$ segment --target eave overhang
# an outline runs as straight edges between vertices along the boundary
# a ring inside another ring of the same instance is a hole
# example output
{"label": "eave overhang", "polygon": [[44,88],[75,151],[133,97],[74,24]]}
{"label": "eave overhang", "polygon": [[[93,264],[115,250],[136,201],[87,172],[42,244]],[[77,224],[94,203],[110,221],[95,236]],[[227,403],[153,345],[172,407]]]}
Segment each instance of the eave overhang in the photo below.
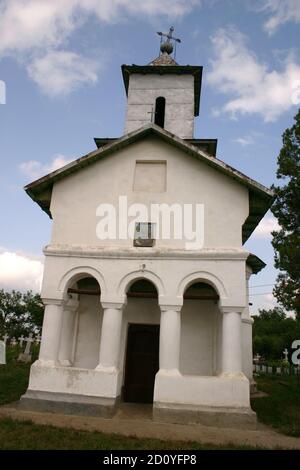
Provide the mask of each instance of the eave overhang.
{"label": "eave overhang", "polygon": [[253,274],[256,274],[260,272],[261,270],[265,268],[266,264],[260,258],[255,255],[251,253],[250,253],[246,261],[246,263],[251,269]]}

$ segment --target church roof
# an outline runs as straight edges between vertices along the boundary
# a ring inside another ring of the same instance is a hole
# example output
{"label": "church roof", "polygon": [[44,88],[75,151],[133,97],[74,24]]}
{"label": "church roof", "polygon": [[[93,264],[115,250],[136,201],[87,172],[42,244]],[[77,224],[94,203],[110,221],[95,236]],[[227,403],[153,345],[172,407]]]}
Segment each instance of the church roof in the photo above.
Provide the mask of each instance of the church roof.
{"label": "church roof", "polygon": [[[198,139],[194,138],[192,139],[184,139],[184,141],[199,148],[207,153],[211,156],[215,157],[216,156],[218,139]],[[94,138],[95,143],[98,148],[100,148],[106,145],[114,142],[120,138],[118,137],[114,138]]]}
{"label": "church roof", "polygon": [[100,159],[109,155],[149,135],[153,134],[172,145],[180,149],[184,152],[196,158],[238,182],[249,189],[249,214],[243,226],[243,243],[247,240],[253,231],[270,207],[274,199],[274,195],[273,191],[260,184],[217,158],[210,155],[197,147],[161,128],[151,123],[120,138],[86,155],[79,158],[59,169],[29,184],[24,188],[28,195],[51,217],[50,206],[51,196],[53,184],[71,174],[80,170],[85,167],[94,163]]}
{"label": "church roof", "polygon": [[[128,96],[128,91],[130,75],[134,73],[141,74],[156,74],[160,75],[167,74],[175,74],[179,75],[186,74],[194,76],[194,115],[197,116],[199,115],[202,74],[203,67],[201,66],[182,65],[174,64],[154,64],[155,61],[147,65],[127,65],[123,64],[121,68],[126,92]],[[162,56],[161,56],[154,60],[159,60]]]}
{"label": "church roof", "polygon": [[165,65],[178,65],[178,64],[172,56],[166,53],[162,53],[155,59],[148,64],[154,66]]}

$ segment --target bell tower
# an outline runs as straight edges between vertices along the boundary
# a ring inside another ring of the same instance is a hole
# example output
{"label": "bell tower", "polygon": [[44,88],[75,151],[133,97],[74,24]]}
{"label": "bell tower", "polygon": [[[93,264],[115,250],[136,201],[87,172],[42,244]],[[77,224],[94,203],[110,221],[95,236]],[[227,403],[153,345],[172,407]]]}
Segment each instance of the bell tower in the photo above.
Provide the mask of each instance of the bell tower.
{"label": "bell tower", "polygon": [[169,33],[158,33],[161,38],[160,55],[147,65],[122,65],[122,72],[127,98],[127,108],[125,124],[125,134],[135,130],[148,123],[152,122],[183,139],[194,139],[194,118],[199,115],[199,110],[202,74],[202,66],[179,65],[175,60],[173,52],[175,44],[182,41],[172,35],[175,28],[171,27]]}

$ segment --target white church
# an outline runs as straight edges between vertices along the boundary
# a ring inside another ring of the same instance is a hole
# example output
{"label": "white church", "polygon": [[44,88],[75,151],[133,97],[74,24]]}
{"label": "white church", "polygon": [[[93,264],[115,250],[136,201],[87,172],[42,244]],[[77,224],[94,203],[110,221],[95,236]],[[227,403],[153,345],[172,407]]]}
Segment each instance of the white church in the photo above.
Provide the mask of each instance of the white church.
{"label": "white church", "polygon": [[122,72],[127,99],[127,106],[124,135],[119,138],[95,138],[97,149],[26,186],[26,192],[52,220],[51,242],[44,248],[45,262],[42,294],[45,311],[39,359],[31,367],[29,386],[19,405],[24,408],[111,418],[124,402],[153,404],[153,420],[177,423],[201,423],[210,425],[256,427],[256,416],[250,406],[250,392],[252,385],[252,320],[249,313],[248,283],[251,275],[259,272],[265,265],[260,259],[246,250],[244,245],[273,202],[273,192],[216,157],[217,139],[198,139],[194,135],[194,120],[199,114],[202,66],[178,65],[173,56],[173,28],[162,39],[160,56],[147,65],[122,65]]}

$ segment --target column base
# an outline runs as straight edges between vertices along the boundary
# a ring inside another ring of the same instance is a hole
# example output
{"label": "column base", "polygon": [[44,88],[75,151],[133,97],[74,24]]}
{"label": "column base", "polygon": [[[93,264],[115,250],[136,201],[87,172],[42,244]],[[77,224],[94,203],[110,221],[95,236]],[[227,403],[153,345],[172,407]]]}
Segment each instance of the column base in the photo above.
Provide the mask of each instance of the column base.
{"label": "column base", "polygon": [[65,359],[63,360],[59,360],[59,361],[61,365],[61,366],[66,367],[72,367],[72,364],[70,360]]}
{"label": "column base", "polygon": [[97,371],[103,372],[107,374],[118,374],[119,371],[120,370],[115,367],[107,367],[100,364],[94,369]]}
{"label": "column base", "polygon": [[249,408],[214,407],[198,406],[171,403],[155,403],[153,409],[153,421],[164,422],[179,424],[199,424],[207,426],[244,429],[256,429],[257,423],[256,413]]}
{"label": "column base", "polygon": [[182,377],[182,375],[179,370],[180,369],[173,369],[159,369],[159,370],[155,376],[159,378],[160,376],[165,377],[174,377],[174,378],[178,377]]}
{"label": "column base", "polygon": [[38,359],[32,364],[32,368],[33,366],[36,367],[60,367],[61,365],[62,364],[58,361],[48,360]]}
{"label": "column base", "polygon": [[58,413],[70,415],[80,415],[107,418],[112,418],[116,412],[120,400],[119,397],[115,398],[96,397],[83,395],[49,392],[34,390],[28,390],[21,398],[19,404],[19,409],[32,411]]}

